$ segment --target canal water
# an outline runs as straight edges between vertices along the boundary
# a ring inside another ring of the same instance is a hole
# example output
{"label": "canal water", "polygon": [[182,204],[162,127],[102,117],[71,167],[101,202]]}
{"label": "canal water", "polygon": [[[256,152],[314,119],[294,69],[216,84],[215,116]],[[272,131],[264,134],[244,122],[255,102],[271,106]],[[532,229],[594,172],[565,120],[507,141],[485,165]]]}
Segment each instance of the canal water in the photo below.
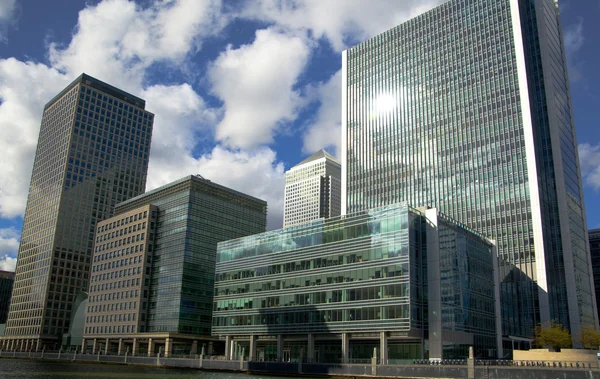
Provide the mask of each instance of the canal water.
{"label": "canal water", "polygon": [[61,378],[74,379],[113,378],[124,379],[206,379],[277,379],[273,377],[243,374],[212,372],[206,372],[190,369],[176,369],[105,364],[94,364],[70,362],[62,362],[41,360],[9,359],[1,358],[0,363],[0,379],[56,379]]}

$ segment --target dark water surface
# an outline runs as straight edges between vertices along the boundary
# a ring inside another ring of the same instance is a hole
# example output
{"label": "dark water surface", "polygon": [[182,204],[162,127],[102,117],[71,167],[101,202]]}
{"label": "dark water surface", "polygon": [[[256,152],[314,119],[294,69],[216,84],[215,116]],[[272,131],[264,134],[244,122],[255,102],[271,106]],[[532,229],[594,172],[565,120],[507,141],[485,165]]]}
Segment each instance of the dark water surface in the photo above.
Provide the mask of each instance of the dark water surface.
{"label": "dark water surface", "polygon": [[185,370],[154,367],[147,367],[107,364],[63,362],[44,360],[9,359],[1,358],[0,363],[0,379],[50,379],[65,378],[72,379],[105,378],[157,379],[161,378],[172,379],[266,379],[274,379],[273,377],[231,373],[211,372],[202,372],[198,370],[190,369]]}

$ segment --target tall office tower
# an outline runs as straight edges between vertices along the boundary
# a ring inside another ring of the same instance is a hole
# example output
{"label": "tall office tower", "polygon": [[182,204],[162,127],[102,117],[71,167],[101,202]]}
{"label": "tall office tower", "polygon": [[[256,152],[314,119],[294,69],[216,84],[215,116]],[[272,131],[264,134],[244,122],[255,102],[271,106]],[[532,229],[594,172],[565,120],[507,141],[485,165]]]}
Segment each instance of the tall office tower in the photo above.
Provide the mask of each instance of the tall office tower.
{"label": "tall office tower", "polygon": [[211,333],[212,310],[217,242],[263,232],[266,227],[267,202],[217,184],[198,176],[191,175],[121,203],[115,207],[115,216],[98,224],[91,273],[88,310],[84,332],[84,350],[123,352],[128,348],[130,352],[153,354],[161,349],[168,356],[174,352],[188,354],[192,351],[198,352],[198,341],[206,342]]}
{"label": "tall office tower", "polygon": [[5,337],[13,340],[16,349],[41,349],[43,344],[51,348],[61,341],[62,334],[68,332],[73,302],[79,291],[87,290],[96,222],[111,216],[115,204],[143,193],[145,187],[153,122],[153,114],[144,110],[145,101],[89,76],[83,73],[48,103],[44,109],[25,214],[16,272],[16,277]]}
{"label": "tall office tower", "polygon": [[14,285],[15,273],[6,271],[0,271],[0,324],[6,323],[13,286]]}
{"label": "tall office tower", "polygon": [[593,274],[593,279],[596,298],[597,300],[600,296],[600,229],[589,230],[589,240],[591,259],[591,263]]}
{"label": "tall office tower", "polygon": [[293,167],[285,173],[286,178],[284,210],[284,227],[302,224],[321,218],[327,218],[340,215],[341,211],[341,167],[339,161],[324,150],[320,150]]}
{"label": "tall office tower", "polygon": [[404,200],[416,206],[427,205],[435,207],[487,237],[497,241],[501,267],[501,289],[504,336],[530,336],[537,322],[556,320],[570,328],[575,342],[581,326],[598,324],[594,295],[580,172],[564,47],[557,2],[553,0],[452,0],[343,52],[342,69],[343,211],[353,212]]}

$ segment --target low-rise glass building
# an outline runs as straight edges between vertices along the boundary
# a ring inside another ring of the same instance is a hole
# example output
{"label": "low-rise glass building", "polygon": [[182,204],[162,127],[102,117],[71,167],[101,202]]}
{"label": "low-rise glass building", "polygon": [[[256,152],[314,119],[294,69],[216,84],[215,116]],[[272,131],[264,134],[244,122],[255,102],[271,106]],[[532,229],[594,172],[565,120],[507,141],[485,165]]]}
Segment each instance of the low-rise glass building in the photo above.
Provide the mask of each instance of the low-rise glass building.
{"label": "low-rise glass building", "polygon": [[468,355],[468,346],[474,346],[477,357],[497,357],[500,353],[497,273],[494,244],[462,226],[439,214],[436,209],[416,210],[403,203],[387,206],[223,242],[218,243],[212,332],[226,341],[226,357],[233,359],[243,354],[249,360],[296,360],[301,358],[311,362],[348,362],[372,358],[374,350],[382,363],[423,358],[437,359],[464,358]]}

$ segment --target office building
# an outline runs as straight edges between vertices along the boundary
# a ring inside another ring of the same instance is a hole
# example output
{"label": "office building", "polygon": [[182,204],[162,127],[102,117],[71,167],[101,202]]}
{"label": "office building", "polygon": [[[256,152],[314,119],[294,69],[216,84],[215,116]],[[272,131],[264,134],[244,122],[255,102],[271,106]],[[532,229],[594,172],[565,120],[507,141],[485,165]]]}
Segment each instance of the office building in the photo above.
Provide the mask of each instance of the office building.
{"label": "office building", "polygon": [[600,229],[594,229],[588,231],[589,237],[589,241],[591,257],[591,262],[593,274],[594,287],[595,291],[596,299],[600,298]]}
{"label": "office building", "polygon": [[210,343],[216,252],[218,242],[266,231],[267,202],[217,184],[198,176],[191,175],[118,204],[115,208],[115,216],[98,223],[93,258],[84,336],[83,351],[144,354],[152,355],[161,351],[167,356],[176,353],[199,353],[201,345]]}
{"label": "office building", "polygon": [[284,209],[284,227],[306,223],[316,219],[333,217],[340,215],[341,197],[341,167],[338,161],[324,150],[320,150],[293,167],[285,175],[286,179]]}
{"label": "office building", "polygon": [[576,346],[580,327],[598,325],[580,173],[564,47],[557,2],[553,0],[452,0],[343,52],[342,57],[342,210],[350,213],[404,200],[415,206],[435,207],[481,234],[496,241],[499,254],[503,327],[507,347],[524,342],[526,346],[537,323],[555,320],[570,328]]}
{"label": "office building", "polygon": [[304,358],[310,362],[343,363],[370,360],[376,347],[381,364],[424,358],[435,359],[467,358],[469,346],[474,346],[477,357],[494,358],[501,353],[499,301],[495,248],[492,243],[440,214],[435,209],[415,210],[402,203],[391,205],[232,240],[218,243],[213,321],[213,334],[226,341],[226,357],[231,359],[268,360],[295,361]]}
{"label": "office building", "polygon": [[0,324],[5,324],[7,319],[13,286],[15,277],[15,273],[6,271],[0,271]]}
{"label": "office building", "polygon": [[112,216],[114,205],[142,193],[145,187],[154,114],[144,110],[145,101],[91,77],[84,73],[48,102],[44,108],[26,208],[17,264],[16,277],[5,336],[13,350],[41,350],[43,345],[49,349],[59,349],[63,334],[69,331],[73,304],[78,293],[88,288],[95,228],[98,221]]}

